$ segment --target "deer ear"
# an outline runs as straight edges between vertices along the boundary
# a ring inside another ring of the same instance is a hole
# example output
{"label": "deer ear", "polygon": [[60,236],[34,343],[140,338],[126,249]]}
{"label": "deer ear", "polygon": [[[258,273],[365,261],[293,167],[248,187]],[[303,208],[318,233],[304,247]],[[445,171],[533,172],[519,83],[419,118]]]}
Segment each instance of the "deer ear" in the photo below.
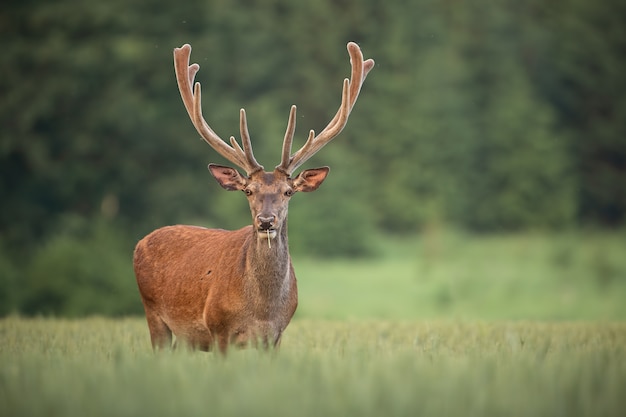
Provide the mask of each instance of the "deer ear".
{"label": "deer ear", "polygon": [[228,191],[232,191],[243,190],[246,185],[246,179],[236,170],[230,167],[213,164],[209,164],[208,168],[211,173],[222,187]]}
{"label": "deer ear", "polygon": [[302,171],[297,177],[293,179],[293,186],[296,191],[307,192],[311,192],[316,190],[320,186],[327,176],[329,172],[329,167],[322,167]]}

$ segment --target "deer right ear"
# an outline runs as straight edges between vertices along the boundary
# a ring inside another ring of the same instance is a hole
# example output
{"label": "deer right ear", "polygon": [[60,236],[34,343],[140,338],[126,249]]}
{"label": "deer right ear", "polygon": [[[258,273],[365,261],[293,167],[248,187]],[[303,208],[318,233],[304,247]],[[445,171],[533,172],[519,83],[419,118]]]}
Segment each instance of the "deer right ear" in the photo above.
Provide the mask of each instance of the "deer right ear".
{"label": "deer right ear", "polygon": [[305,192],[311,192],[316,190],[321,184],[329,173],[329,167],[324,167],[320,168],[308,169],[301,172],[293,181],[293,186],[296,191]]}
{"label": "deer right ear", "polygon": [[222,187],[228,191],[232,191],[243,190],[246,185],[246,179],[236,170],[230,167],[213,164],[209,164],[208,168],[211,173]]}

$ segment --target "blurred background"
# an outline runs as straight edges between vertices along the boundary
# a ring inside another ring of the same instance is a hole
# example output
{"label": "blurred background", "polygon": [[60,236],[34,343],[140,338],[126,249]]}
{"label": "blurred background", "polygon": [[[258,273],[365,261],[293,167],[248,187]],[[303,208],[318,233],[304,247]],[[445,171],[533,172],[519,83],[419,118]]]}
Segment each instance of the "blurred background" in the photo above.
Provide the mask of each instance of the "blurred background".
{"label": "blurred background", "polygon": [[[207,162],[226,163],[196,134],[181,103],[173,72],[172,49],[188,42],[193,45],[192,62],[200,63],[204,116],[221,137],[238,136],[238,109],[245,106],[256,157],[268,170],[278,164],[290,104],[298,105],[297,147],[303,144],[309,129],[321,130],[339,108],[342,79],[350,75],[346,42],[357,41],[366,57],[376,60],[344,132],[306,166],[331,165],[331,176],[315,194],[295,196],[290,209],[290,243],[301,283],[302,315],[400,317],[448,315],[486,317],[626,318],[626,232],[626,3],[620,0],[515,1],[401,0],[189,0],[182,2],[148,0],[89,2],[82,0],[6,0],[0,10],[0,316],[13,313],[79,316],[91,314],[120,315],[143,313],[132,271],[132,247],[151,230],[168,224],[185,223],[235,229],[250,223],[248,206],[241,194],[223,192],[206,171]],[[546,314],[534,313],[540,299]],[[589,305],[588,314],[577,314],[581,305]]]}

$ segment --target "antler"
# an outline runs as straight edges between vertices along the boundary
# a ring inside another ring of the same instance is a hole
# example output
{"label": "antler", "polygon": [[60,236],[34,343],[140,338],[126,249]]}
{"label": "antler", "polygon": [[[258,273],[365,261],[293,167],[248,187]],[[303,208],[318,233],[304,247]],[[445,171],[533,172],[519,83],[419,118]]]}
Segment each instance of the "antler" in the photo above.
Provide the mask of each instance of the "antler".
{"label": "antler", "polygon": [[182,99],[186,109],[194,126],[203,139],[216,151],[225,158],[246,171],[248,176],[264,168],[257,162],[253,154],[247,126],[246,114],[244,109],[240,109],[240,132],[243,150],[232,135],[230,139],[231,147],[213,131],[203,118],[201,104],[201,83],[196,82],[192,91],[194,78],[200,67],[196,64],[189,65],[191,47],[188,43],[179,48],[174,48],[174,63],[177,82]]}
{"label": "antler", "polygon": [[364,61],[362,53],[357,43],[350,42],[346,45],[350,56],[352,70],[350,81],[346,78],[343,82],[342,99],[339,109],[334,117],[326,127],[316,136],[312,129],[304,146],[290,157],[292,143],[295,130],[296,106],[291,107],[287,129],[284,139],[281,164],[275,168],[290,175],[298,168],[341,132],[345,126],[352,109],[357,99],[363,83],[368,73],[374,66],[374,60],[368,59]]}

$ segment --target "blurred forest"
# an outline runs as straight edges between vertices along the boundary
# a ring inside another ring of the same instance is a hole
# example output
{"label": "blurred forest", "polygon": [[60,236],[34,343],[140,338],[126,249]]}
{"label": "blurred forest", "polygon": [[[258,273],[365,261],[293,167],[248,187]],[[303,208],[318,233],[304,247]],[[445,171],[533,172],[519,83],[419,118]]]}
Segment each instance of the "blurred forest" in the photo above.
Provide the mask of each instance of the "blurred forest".
{"label": "blurred forest", "polygon": [[125,314],[140,311],[131,266],[133,244],[149,231],[167,224],[186,223],[235,229],[249,223],[249,210],[242,195],[223,192],[206,171],[207,162],[225,163],[194,131],[179,97],[173,72],[172,49],[188,42],[193,45],[192,60],[202,66],[196,78],[203,83],[205,117],[221,137],[238,136],[238,108],[246,107],[256,157],[267,169],[276,165],[291,103],[299,107],[295,148],[303,143],[309,129],[323,129],[339,106],[342,79],[350,74],[346,42],[358,42],[366,57],[377,60],[344,132],[306,166],[331,165],[331,175],[317,193],[295,197],[290,209],[291,251],[314,256],[366,256],[371,254],[374,234],[414,235],[431,227],[453,227],[473,233],[624,227],[626,216],[626,2],[582,0],[473,1],[451,0],[263,0],[189,0],[177,3],[152,0],[89,2],[81,0],[6,0],[0,10],[0,313]]}

